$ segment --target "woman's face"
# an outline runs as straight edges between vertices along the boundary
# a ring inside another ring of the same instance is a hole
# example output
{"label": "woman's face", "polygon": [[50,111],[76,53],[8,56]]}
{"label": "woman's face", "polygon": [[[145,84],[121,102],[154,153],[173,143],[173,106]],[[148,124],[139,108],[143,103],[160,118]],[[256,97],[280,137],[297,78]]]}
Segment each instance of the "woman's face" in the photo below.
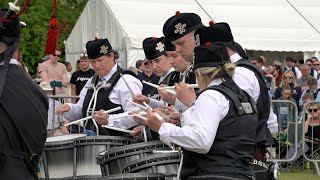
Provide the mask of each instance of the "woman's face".
{"label": "woman's face", "polygon": [[289,73],[285,73],[283,76],[283,77],[285,84],[289,84],[293,82],[293,76]]}
{"label": "woman's face", "polygon": [[315,118],[319,116],[319,112],[318,107],[314,105],[310,105],[308,109],[308,114],[312,115],[311,116]]}

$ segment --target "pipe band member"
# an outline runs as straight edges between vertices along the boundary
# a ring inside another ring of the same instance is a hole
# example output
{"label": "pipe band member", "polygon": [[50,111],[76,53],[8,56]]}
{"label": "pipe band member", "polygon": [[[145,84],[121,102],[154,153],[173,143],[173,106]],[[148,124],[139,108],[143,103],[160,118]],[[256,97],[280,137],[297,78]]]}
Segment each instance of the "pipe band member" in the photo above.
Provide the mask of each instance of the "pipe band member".
{"label": "pipe band member", "polygon": [[[128,112],[139,110],[139,108],[135,107],[129,102],[127,100],[132,100],[132,95],[123,78],[127,81],[134,94],[141,94],[142,90],[142,83],[136,78],[134,74],[120,68],[116,62],[118,54],[113,49],[108,39],[98,39],[87,42],[86,46],[88,57],[95,72],[92,78],[88,80],[85,86],[81,91],[79,101],[75,104],[64,104],[59,111],[59,113],[67,112],[64,114],[66,119],[71,120],[76,120],[87,116],[87,111],[90,100],[93,95],[93,90],[85,88],[86,86],[91,85],[98,86],[109,83],[111,87],[99,91],[97,97],[97,102],[95,110],[92,115],[99,127],[99,131],[101,135],[122,135],[117,132],[109,129],[102,128],[101,125],[108,125],[108,126],[126,129],[136,126],[138,124],[130,117],[126,117],[111,121],[109,119],[121,116],[128,115]],[[108,110],[120,106],[121,110],[106,115],[102,110]],[[90,121],[88,129],[96,130],[91,121]],[[120,73],[124,74],[122,79]]]}
{"label": "pipe band member", "polygon": [[194,49],[195,59],[194,67],[197,80],[201,93],[198,94],[197,98],[185,112],[181,116],[181,127],[162,121],[158,121],[150,110],[148,112],[148,119],[147,124],[150,129],[159,133],[161,141],[168,145],[175,144],[183,148],[184,160],[181,179],[210,179],[210,180],[235,178],[236,179],[254,179],[253,167],[251,163],[253,159],[254,149],[254,144],[258,119],[257,118],[255,102],[249,95],[238,87],[233,80],[235,65],[231,63],[226,63],[230,60],[224,45],[211,45],[211,43],[206,46],[199,46]]}

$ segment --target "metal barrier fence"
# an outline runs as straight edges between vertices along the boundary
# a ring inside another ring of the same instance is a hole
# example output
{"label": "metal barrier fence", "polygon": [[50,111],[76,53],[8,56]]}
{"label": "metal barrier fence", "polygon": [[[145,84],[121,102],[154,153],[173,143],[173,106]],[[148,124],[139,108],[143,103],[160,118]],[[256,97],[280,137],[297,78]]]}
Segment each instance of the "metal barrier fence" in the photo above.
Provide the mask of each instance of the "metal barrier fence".
{"label": "metal barrier fence", "polygon": [[[310,102],[305,105],[302,112],[298,114],[299,110],[294,102],[287,100],[272,100],[272,106],[274,111],[277,116],[278,125],[278,134],[273,136],[276,142],[272,147],[268,149],[270,157],[266,161],[275,163],[275,167],[281,166],[283,169],[285,166],[288,170],[292,168],[299,168],[300,170],[304,170],[304,159],[314,164],[314,172],[320,175],[318,163],[320,162],[320,145],[313,147],[313,146],[309,149],[305,141],[305,121],[307,109],[305,108],[311,103],[317,103],[314,101]],[[312,140],[317,140],[316,137],[308,137]],[[319,121],[320,119],[320,108],[319,110]],[[319,127],[319,138],[320,136],[320,125]]]}
{"label": "metal barrier fence", "polygon": [[[50,101],[49,99],[49,108],[48,115],[49,113],[48,124],[52,124],[51,125],[51,127],[49,126],[50,130],[48,130],[48,136],[52,136],[55,134],[55,130],[57,130],[56,123],[62,122],[64,120],[63,116],[59,115],[56,115],[56,111],[59,105],[65,103],[65,99],[79,99],[79,96],[74,96],[56,95],[47,95],[47,97],[52,99],[54,101]],[[78,129],[78,132],[80,132],[80,126]],[[57,100],[58,102],[55,101]],[[69,131],[71,130],[70,128]]]}

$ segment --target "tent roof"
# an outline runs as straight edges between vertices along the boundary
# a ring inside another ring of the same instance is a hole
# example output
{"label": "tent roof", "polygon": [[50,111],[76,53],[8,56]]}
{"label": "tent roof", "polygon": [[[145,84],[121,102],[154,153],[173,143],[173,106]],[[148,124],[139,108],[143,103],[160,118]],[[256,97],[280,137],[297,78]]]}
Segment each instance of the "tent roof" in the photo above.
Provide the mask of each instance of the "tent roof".
{"label": "tent roof", "polygon": [[[314,30],[300,14],[296,12],[294,8],[285,0],[270,0],[266,1],[246,0],[241,1],[235,0],[198,0],[199,3],[216,22],[228,22],[230,25],[236,41],[238,41],[241,45],[247,49],[269,51],[320,51],[320,36],[318,32]],[[317,7],[320,8],[320,3],[317,3]],[[302,4],[306,2],[300,0]]]}
{"label": "tent roof", "polygon": [[303,52],[314,51],[320,51],[320,34],[308,23],[308,19],[316,28],[320,29],[319,14],[316,10],[320,7],[320,2],[313,0],[304,1],[300,0],[293,0],[289,1],[301,11],[302,15],[296,11],[287,0],[270,0],[266,1],[248,0],[238,1],[240,0],[186,0],[182,1],[172,0],[108,0],[90,0],[86,6],[77,23],[67,41],[66,49],[67,53],[78,53],[83,50],[87,41],[94,38],[94,34],[98,32],[101,38],[106,37],[110,40],[115,49],[141,49],[143,39],[152,36],[162,36],[162,29],[164,22],[178,10],[181,12],[196,12],[202,19],[202,21],[206,26],[211,18],[217,22],[228,22],[232,29],[236,41],[240,43],[244,48],[252,50],[273,51],[299,51]]}

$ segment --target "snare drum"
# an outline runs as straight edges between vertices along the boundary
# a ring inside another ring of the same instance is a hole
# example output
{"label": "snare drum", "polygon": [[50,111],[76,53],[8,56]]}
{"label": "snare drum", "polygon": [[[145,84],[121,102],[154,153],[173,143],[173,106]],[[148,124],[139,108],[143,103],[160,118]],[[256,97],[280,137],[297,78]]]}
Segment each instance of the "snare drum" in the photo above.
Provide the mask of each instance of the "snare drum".
{"label": "snare drum", "polygon": [[98,164],[97,163],[96,158],[97,156],[100,152],[112,149],[112,148],[126,145],[131,144],[133,143],[133,139],[125,137],[117,136],[86,136],[88,137],[79,138],[75,140],[75,144],[77,154],[76,165],[76,175],[77,177],[82,176],[88,176],[101,177],[101,170]]}
{"label": "snare drum", "polygon": [[86,134],[70,134],[68,135],[67,135],[52,137],[47,138],[46,142],[44,146],[43,153],[41,159],[42,162],[39,164],[43,167],[40,167],[40,178],[56,178],[73,177],[73,168],[75,151],[74,150],[74,140],[78,138],[80,138],[86,136]]}
{"label": "snare drum", "polygon": [[171,152],[173,153],[167,153],[155,154],[145,157],[136,160],[128,163],[126,167],[125,166],[122,172],[125,173],[160,173],[168,175],[177,175],[178,167],[179,169],[180,159],[180,153],[176,152]]}
{"label": "snare drum", "polygon": [[114,148],[108,151],[101,152],[97,157],[97,163],[100,165],[102,174],[103,176],[107,176],[115,174],[121,174],[123,169],[127,166],[127,164],[134,161],[135,160],[146,157],[153,154],[152,150],[171,150],[169,149],[171,148],[164,144],[160,141],[149,141],[151,142],[139,143],[133,144],[120,147]]}

